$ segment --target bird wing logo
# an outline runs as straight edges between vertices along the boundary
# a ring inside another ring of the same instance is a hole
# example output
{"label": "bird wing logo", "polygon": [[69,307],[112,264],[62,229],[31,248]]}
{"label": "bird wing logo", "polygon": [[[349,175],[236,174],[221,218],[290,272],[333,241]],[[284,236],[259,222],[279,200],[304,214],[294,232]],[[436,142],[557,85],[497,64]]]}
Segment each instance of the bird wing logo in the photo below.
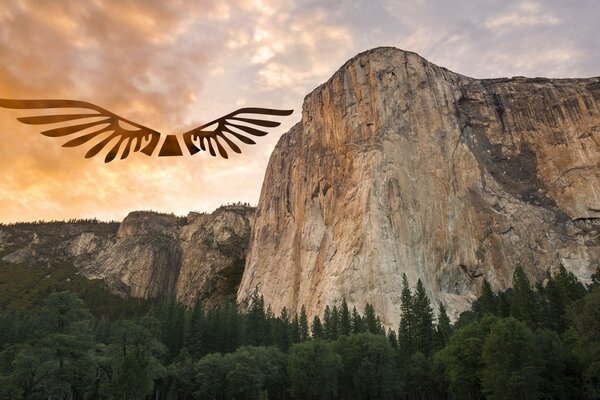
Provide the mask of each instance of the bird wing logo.
{"label": "bird wing logo", "polygon": [[[105,163],[111,162],[120,154],[120,159],[125,159],[133,152],[140,152],[149,156],[153,155],[158,145],[162,142],[157,156],[183,156],[182,145],[190,155],[207,150],[213,156],[219,155],[224,158],[228,158],[228,149],[241,154],[241,150],[234,140],[250,145],[255,144],[250,136],[263,136],[268,133],[265,128],[273,128],[279,126],[280,122],[263,118],[286,116],[292,114],[293,110],[283,110],[263,108],[242,108],[182,134],[172,134],[166,135],[119,116],[101,107],[87,102],[74,100],[28,100],[0,99],[0,107],[9,109],[32,110],[36,109],[45,110],[58,109],[61,113],[21,117],[16,119],[24,124],[35,125],[52,125],[50,129],[43,130],[41,134],[49,137],[60,138],[65,137],[69,140],[61,146],[66,147],[73,147],[85,145],[91,146],[84,157],[89,158],[96,156],[105,148],[109,149],[105,156]],[[73,109],[86,111],[72,112]]]}

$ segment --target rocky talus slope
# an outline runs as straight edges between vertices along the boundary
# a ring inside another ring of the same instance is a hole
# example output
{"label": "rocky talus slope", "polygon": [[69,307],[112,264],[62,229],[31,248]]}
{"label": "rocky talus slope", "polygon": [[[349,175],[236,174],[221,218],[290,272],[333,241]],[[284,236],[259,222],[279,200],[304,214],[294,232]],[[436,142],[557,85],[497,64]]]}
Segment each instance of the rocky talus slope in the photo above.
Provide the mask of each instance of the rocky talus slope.
{"label": "rocky talus slope", "polygon": [[270,158],[252,231],[245,270],[238,293],[238,302],[246,305],[255,287],[276,312],[285,307],[294,312],[304,304],[311,315],[344,299],[360,308],[370,302],[387,326],[397,327],[400,312],[401,274],[406,273],[412,285],[421,278],[433,302],[443,302],[454,316],[467,308],[477,295],[484,277],[498,290],[509,287],[515,266],[521,265],[531,279],[542,280],[562,264],[584,281],[600,260],[600,78],[578,79],[511,78],[507,79],[473,79],[434,65],[416,54],[393,48],[379,48],[360,54],[347,62],[332,78],[305,97],[301,122],[283,135]]}
{"label": "rocky talus slope", "polygon": [[18,224],[0,227],[0,254],[3,261],[14,263],[15,269],[36,263],[52,268],[53,264],[59,262],[72,263],[83,276],[92,279],[102,279],[113,292],[126,296],[149,298],[161,296],[174,296],[184,304],[192,304],[197,296],[201,297],[206,305],[212,306],[220,304],[227,300],[233,300],[243,272],[246,250],[255,208],[242,206],[223,206],[211,214],[189,213],[187,217],[181,217],[144,211],[132,212],[120,223],[106,223],[89,221],[59,222],[36,224]]}

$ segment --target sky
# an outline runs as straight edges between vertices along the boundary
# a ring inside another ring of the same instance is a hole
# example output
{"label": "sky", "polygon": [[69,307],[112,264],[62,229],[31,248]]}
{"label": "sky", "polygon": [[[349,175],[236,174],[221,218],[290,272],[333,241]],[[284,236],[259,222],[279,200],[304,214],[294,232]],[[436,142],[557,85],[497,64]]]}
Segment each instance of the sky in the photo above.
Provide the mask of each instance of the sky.
{"label": "sky", "polygon": [[280,136],[300,120],[303,97],[329,78],[345,61],[362,51],[379,46],[392,46],[416,52],[438,65],[475,78],[523,76],[568,77],[600,76],[600,2],[595,0],[512,1],[508,0],[341,0],[335,1],[271,0],[195,1],[173,0],[91,0],[87,1],[29,0],[0,0],[0,98],[34,99],[47,98],[75,99],[95,103],[121,116],[164,133],[178,134],[244,106],[295,109],[277,129],[228,159],[214,158],[205,153],[186,157],[149,157],[140,153],[105,164],[102,156],[85,160],[86,147],[62,148],[63,140],[41,136],[37,127],[20,124],[15,117],[32,114],[0,108],[0,222],[89,218],[120,220],[132,210],[150,210],[185,215],[190,211],[212,211],[220,205],[239,201],[257,204],[268,159]]}

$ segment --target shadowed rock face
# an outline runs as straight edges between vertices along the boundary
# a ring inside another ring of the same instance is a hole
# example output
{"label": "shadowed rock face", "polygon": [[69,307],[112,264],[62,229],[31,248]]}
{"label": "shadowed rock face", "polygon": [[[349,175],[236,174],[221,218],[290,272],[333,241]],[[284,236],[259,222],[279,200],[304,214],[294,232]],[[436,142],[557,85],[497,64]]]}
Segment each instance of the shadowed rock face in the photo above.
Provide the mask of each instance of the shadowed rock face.
{"label": "shadowed rock face", "polygon": [[402,272],[413,285],[421,278],[433,302],[443,302],[454,316],[468,308],[477,295],[484,277],[497,289],[508,288],[515,267],[521,264],[531,279],[540,280],[562,264],[584,281],[600,261],[600,78],[580,79],[530,79],[524,78],[477,80],[441,68],[413,53],[391,48],[379,48],[360,54],[346,63],[330,80],[305,97],[302,120],[280,139],[271,157],[264,181],[238,298],[245,305],[256,287],[276,312],[285,306],[294,313],[304,304],[310,314],[321,313],[325,305],[339,303],[343,298],[360,309],[370,302],[388,327],[396,327],[399,321]]}
{"label": "shadowed rock face", "polygon": [[148,298],[163,296],[175,296],[177,300],[190,306],[198,295],[208,307],[221,304],[227,300],[235,300],[235,294],[241,279],[254,208],[241,206],[224,206],[209,214],[190,213],[187,217],[179,217],[151,212],[132,212],[120,223],[68,223],[22,224],[0,227],[0,250],[3,261],[25,265],[36,263],[50,267],[57,262],[68,262],[74,264],[80,273],[90,279],[102,279],[112,291],[125,296]]}

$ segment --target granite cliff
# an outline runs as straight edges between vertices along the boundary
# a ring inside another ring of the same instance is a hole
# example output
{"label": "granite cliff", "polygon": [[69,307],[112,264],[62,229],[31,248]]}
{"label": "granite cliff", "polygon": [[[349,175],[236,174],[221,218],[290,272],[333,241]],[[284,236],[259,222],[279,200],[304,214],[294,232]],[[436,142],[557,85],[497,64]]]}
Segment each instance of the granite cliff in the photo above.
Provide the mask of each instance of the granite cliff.
{"label": "granite cliff", "polygon": [[161,296],[175,296],[177,300],[187,305],[191,305],[197,296],[201,297],[206,305],[213,306],[234,299],[242,274],[254,208],[243,206],[222,206],[211,214],[190,213],[185,217],[142,211],[132,212],[120,223],[108,223],[93,221],[78,221],[31,224],[26,223],[0,226],[0,253],[2,261],[15,264],[15,268],[24,268],[32,264],[44,265],[51,269],[54,263],[64,262],[73,264],[81,275],[91,279],[100,279],[114,292],[124,296],[151,298]]}
{"label": "granite cliff", "polygon": [[352,58],[328,80],[305,98],[301,121],[280,139],[269,161],[250,240],[245,270],[238,293],[238,302],[245,305],[256,287],[276,313],[284,307],[296,313],[304,303],[309,314],[321,313],[325,305],[339,303],[345,297],[349,304],[362,309],[368,301],[389,327],[396,327],[399,321],[402,273],[406,273],[411,285],[421,278],[433,303],[443,302],[454,317],[468,308],[478,294],[484,277],[497,289],[509,288],[513,271],[520,264],[532,280],[540,281],[562,265],[585,281],[600,261],[600,78],[578,79],[513,78],[509,79],[473,79],[436,66],[416,54],[393,48],[377,48]]}

